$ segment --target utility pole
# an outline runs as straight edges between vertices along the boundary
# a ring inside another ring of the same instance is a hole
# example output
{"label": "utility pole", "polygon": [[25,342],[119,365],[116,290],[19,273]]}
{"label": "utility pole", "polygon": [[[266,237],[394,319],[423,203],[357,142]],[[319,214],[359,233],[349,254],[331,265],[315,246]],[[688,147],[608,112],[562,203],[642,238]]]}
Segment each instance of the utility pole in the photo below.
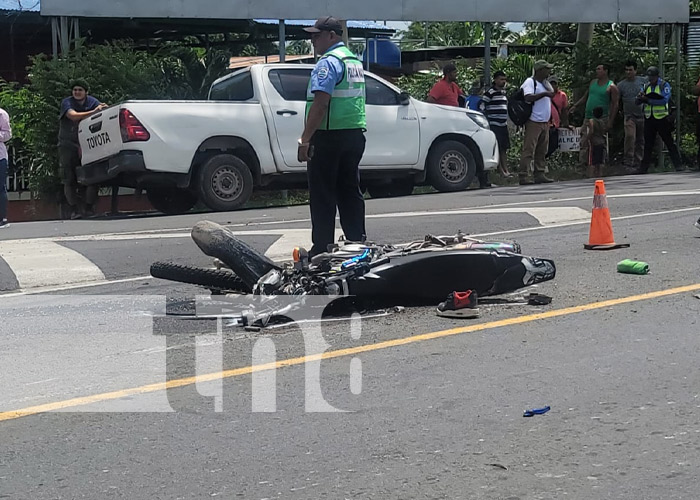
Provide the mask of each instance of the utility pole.
{"label": "utility pole", "polygon": [[594,33],[595,23],[582,23],[578,25],[577,38],[577,43],[583,43],[589,46],[591,45],[593,39]]}
{"label": "utility pole", "polygon": [[485,50],[484,55],[484,84],[487,88],[491,81],[491,49],[490,51],[491,41],[492,27],[491,23],[485,22],[487,23],[483,23],[484,39],[484,46]]}

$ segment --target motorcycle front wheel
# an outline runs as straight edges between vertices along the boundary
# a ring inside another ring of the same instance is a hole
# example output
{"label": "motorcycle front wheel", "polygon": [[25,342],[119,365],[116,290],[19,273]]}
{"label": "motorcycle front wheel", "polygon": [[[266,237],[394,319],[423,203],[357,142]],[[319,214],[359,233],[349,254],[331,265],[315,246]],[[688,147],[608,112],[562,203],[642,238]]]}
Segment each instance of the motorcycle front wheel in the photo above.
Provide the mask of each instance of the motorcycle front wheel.
{"label": "motorcycle front wheel", "polygon": [[201,286],[212,289],[225,290],[243,293],[252,293],[251,288],[238,276],[228,269],[209,269],[166,262],[154,262],[150,268],[150,273],[153,277],[173,281]]}

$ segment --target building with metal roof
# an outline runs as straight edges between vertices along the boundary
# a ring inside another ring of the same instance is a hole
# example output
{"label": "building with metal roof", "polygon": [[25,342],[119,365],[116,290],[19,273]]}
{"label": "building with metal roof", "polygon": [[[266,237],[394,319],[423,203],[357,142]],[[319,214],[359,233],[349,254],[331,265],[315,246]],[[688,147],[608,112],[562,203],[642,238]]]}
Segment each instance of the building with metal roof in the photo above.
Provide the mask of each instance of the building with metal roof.
{"label": "building with metal roof", "polygon": [[[219,44],[231,46],[278,42],[281,33],[286,41],[308,39],[308,35],[302,28],[313,25],[314,20],[285,20],[282,30],[278,19],[180,19],[166,18],[160,19],[102,18],[54,18],[41,16],[41,0],[0,0],[0,54],[0,78],[10,81],[26,81],[26,68],[32,55],[43,53],[56,55],[70,45],[70,40],[82,36],[90,43],[100,43],[116,39],[128,38],[133,40],[136,46],[145,48],[157,46],[160,42],[181,40],[185,37],[194,37],[200,40],[201,46],[213,46]],[[378,34],[391,35],[395,30],[383,24],[372,21],[352,21],[347,22],[349,36],[353,38],[372,38]],[[211,35],[223,35],[224,42],[208,42]],[[235,39],[228,34],[247,35]]]}

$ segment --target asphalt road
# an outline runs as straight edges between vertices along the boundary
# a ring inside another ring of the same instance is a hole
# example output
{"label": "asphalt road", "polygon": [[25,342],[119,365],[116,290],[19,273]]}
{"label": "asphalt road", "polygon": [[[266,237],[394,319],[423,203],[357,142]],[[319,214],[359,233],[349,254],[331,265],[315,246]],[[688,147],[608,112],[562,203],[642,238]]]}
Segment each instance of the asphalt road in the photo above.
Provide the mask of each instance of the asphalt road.
{"label": "asphalt road", "polygon": [[[700,290],[699,231],[692,226],[700,213],[700,174],[688,173],[611,178],[606,183],[616,240],[631,248],[602,252],[585,251],[593,188],[592,181],[369,201],[369,236],[378,241],[396,242],[457,231],[518,240],[525,254],[556,260],[558,275],[536,289],[554,298],[551,305],[483,304],[477,321],[437,318],[432,307],[382,311],[372,317],[251,332],[213,320],[165,317],[165,310],[210,305],[202,289],[144,278],[153,259],[209,265],[188,237],[188,230],[201,216],[16,224],[0,233],[0,376],[0,498],[264,498],[695,499],[700,486],[700,379],[698,375]],[[205,215],[207,219],[228,224],[261,251],[280,256],[307,237],[307,206],[281,209]],[[618,274],[615,264],[626,257],[648,261],[652,272],[645,276]],[[547,414],[524,419],[523,409],[552,406]]]}

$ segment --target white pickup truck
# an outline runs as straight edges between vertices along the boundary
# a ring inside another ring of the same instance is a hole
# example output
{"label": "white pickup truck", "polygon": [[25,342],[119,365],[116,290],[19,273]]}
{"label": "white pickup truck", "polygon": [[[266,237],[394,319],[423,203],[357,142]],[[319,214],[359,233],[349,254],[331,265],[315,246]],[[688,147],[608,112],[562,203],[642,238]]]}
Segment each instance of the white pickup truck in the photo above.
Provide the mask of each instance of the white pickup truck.
{"label": "white pickup truck", "polygon": [[[109,108],[82,121],[79,127],[82,166],[78,168],[78,180],[84,184],[114,185],[145,189],[153,207],[165,213],[174,214],[189,211],[199,200],[213,211],[237,210],[248,201],[254,189],[306,187],[306,165],[297,161],[297,141],[303,129],[306,90],[312,66],[296,64],[260,64],[228,75],[212,83],[207,101],[127,101]],[[465,109],[430,104],[415,100],[390,83],[368,72],[366,76],[366,112],[367,116],[366,149],[360,166],[363,185],[373,197],[411,194],[414,185],[431,185],[439,191],[465,190],[471,183],[479,165],[490,171],[498,165],[498,151],[495,138],[483,114]]]}

